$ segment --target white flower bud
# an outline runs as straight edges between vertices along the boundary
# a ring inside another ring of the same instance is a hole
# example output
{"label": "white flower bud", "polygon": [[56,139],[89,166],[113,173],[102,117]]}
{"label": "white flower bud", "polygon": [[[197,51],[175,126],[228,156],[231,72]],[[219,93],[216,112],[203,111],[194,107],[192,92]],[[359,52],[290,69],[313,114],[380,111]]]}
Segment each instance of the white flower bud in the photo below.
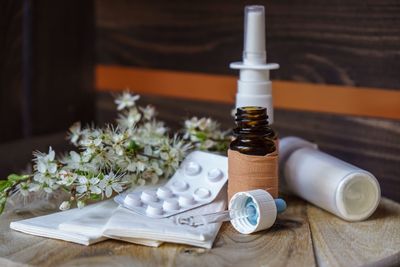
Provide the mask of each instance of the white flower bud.
{"label": "white flower bud", "polygon": [[66,210],[70,209],[71,203],[69,201],[66,201],[62,202],[59,208],[61,210]]}

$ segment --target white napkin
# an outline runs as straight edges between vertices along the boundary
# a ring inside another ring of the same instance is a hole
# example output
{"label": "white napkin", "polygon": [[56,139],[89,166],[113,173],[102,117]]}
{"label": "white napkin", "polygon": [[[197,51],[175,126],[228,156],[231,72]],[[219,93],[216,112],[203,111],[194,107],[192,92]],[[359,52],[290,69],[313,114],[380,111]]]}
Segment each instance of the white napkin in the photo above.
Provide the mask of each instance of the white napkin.
{"label": "white napkin", "polygon": [[50,238],[59,239],[84,245],[90,245],[104,240],[107,238],[102,236],[101,231],[91,231],[90,233],[80,232],[69,232],[58,229],[59,225],[64,222],[69,220],[81,218],[83,216],[88,213],[93,212],[106,203],[102,202],[100,203],[94,204],[81,209],[73,209],[69,210],[23,220],[12,222],[11,221],[10,228],[28,234]]}
{"label": "white napkin", "polygon": [[[73,209],[33,218],[14,222],[11,221],[10,228],[28,234],[50,238],[59,239],[84,245],[89,245],[108,239],[108,238],[102,235],[103,231],[103,228],[112,214],[118,206],[113,200],[108,200],[85,207],[81,209]],[[119,238],[114,238],[132,243],[155,247],[158,247],[162,242],[151,240],[128,238]]]}
{"label": "white napkin", "polygon": [[160,219],[155,219],[140,215],[122,207],[118,207],[109,220],[104,229],[104,235],[113,238],[133,238],[146,239],[185,244],[207,248],[211,248],[215,238],[222,224],[223,223],[217,223],[201,226],[194,228],[190,226],[178,225],[176,221],[179,216],[188,216],[204,214],[222,211],[226,209],[226,187],[224,187],[215,200],[211,203],[200,207],[171,217]]}
{"label": "white napkin", "polygon": [[[119,205],[112,200],[108,200],[103,202],[103,204],[98,206],[95,208],[88,211],[83,215],[77,218],[75,218],[59,224],[58,229],[62,231],[79,234],[80,233],[84,233],[90,235],[98,236],[102,236],[104,228],[109,219],[118,206]],[[137,238],[132,238],[116,237],[108,236],[111,238],[147,246],[156,247],[160,246],[162,242],[153,240],[149,240]]]}
{"label": "white napkin", "polygon": [[177,215],[169,218],[159,219],[153,219],[145,216],[139,215],[117,205],[113,200],[109,200],[94,204],[81,209],[73,209],[52,214],[14,222],[11,223],[9,228],[22,232],[33,235],[63,240],[85,245],[90,245],[110,238],[148,246],[157,247],[161,245],[163,241],[170,242],[187,244],[207,248],[211,248],[214,240],[219,230],[221,223],[212,224],[195,228],[188,226],[176,225],[176,219],[180,216],[186,216],[204,214],[225,210],[226,206],[226,187],[224,187],[214,202],[204,206]]}

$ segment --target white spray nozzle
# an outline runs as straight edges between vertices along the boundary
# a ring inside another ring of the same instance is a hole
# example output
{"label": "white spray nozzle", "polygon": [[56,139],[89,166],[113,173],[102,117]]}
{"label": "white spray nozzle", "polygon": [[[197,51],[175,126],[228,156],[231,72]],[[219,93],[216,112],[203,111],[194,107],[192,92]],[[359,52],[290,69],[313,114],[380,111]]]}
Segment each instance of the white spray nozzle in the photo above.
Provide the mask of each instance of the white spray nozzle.
{"label": "white spray nozzle", "polygon": [[244,38],[244,43],[243,58],[244,64],[266,64],[265,34],[265,12],[263,6],[245,6],[245,15]]}
{"label": "white spray nozzle", "polygon": [[236,107],[253,106],[266,107],[271,125],[273,122],[273,114],[272,91],[271,83],[269,77],[269,70],[279,68],[279,65],[275,63],[271,63],[267,64],[265,37],[265,12],[264,7],[255,5],[256,6],[245,6],[245,12],[244,35],[244,40],[243,61],[231,63],[230,66],[233,69],[240,69],[240,78],[238,81],[238,91],[236,97]]}

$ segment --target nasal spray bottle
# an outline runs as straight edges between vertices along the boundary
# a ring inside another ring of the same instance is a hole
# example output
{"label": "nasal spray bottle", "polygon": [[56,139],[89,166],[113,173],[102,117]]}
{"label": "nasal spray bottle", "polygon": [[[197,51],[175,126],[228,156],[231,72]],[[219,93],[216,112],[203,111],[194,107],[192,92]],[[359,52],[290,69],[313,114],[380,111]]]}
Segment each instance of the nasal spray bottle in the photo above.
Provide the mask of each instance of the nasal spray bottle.
{"label": "nasal spray bottle", "polygon": [[252,106],[263,107],[267,109],[268,120],[271,125],[274,121],[272,91],[272,84],[269,76],[269,70],[278,69],[279,65],[275,63],[267,63],[265,35],[265,15],[264,6],[254,5],[256,6],[245,6],[244,38],[243,61],[231,63],[230,68],[240,70],[240,77],[237,83],[238,89],[236,96],[236,108]]}
{"label": "nasal spray bottle", "polygon": [[263,189],[273,196],[271,197],[277,198],[278,194],[278,139],[276,134],[269,125],[273,123],[273,107],[271,82],[269,78],[269,70],[279,68],[279,65],[274,63],[266,64],[265,33],[265,12],[263,6],[245,6],[244,41],[243,61],[232,63],[231,68],[240,70],[240,77],[238,81],[238,91],[236,97],[236,122],[237,126],[234,130],[234,134],[236,138],[230,145],[228,152],[228,170],[229,174],[228,189],[228,197],[230,200],[235,193],[258,189]]}

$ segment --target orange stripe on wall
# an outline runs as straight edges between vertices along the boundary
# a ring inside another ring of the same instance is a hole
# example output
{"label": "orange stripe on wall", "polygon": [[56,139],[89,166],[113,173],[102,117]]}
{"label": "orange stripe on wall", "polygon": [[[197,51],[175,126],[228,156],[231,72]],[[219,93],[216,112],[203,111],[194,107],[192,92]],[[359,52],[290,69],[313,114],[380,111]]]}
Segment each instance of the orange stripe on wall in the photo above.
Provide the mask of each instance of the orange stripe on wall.
{"label": "orange stripe on wall", "polygon": [[[192,99],[233,103],[235,98],[237,77],[233,76],[182,72],[102,65],[97,65],[96,70],[96,89],[103,91],[121,91],[128,88],[137,93],[154,94],[158,95]],[[322,112],[349,115],[379,117],[393,119],[400,119],[400,91],[368,88],[316,84],[282,81],[273,81],[273,87],[274,107],[279,108],[317,112]]]}

